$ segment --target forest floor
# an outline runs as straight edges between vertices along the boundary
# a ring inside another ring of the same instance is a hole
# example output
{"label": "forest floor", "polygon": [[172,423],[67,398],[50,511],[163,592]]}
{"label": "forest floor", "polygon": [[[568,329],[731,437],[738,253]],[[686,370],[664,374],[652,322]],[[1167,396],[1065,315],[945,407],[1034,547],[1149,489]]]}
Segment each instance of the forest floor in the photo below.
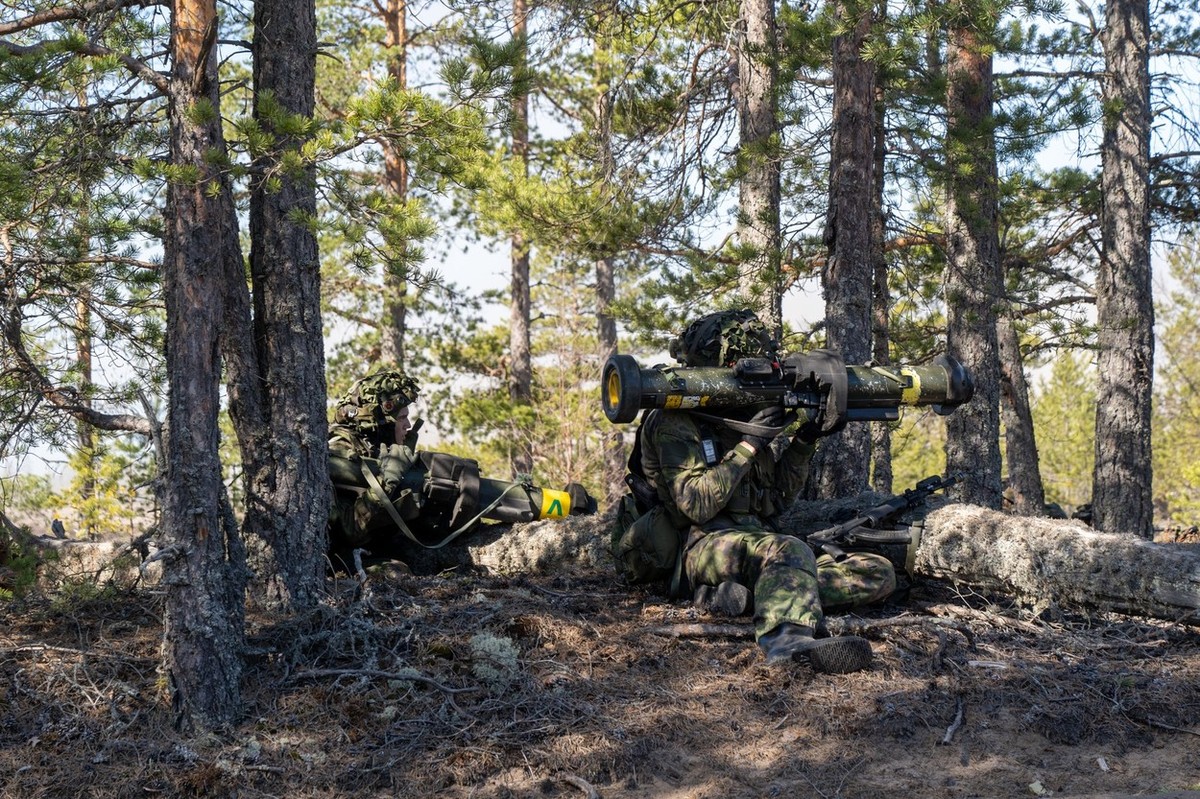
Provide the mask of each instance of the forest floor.
{"label": "forest floor", "polygon": [[341,580],[326,606],[304,618],[283,620],[251,606],[248,617],[250,651],[243,683],[244,721],[222,734],[191,738],[174,730],[165,679],[158,669],[162,632],[163,591],[152,585],[37,590],[0,607],[0,797],[373,797],[679,799],[1087,796],[1200,796],[1200,635],[1193,626],[1111,615],[1036,617],[998,597],[964,594],[943,583],[918,584],[904,603],[834,620],[870,639],[876,660],[869,672],[832,676],[813,673],[806,665],[768,666],[752,642],[750,621],[718,619],[644,590],[622,587],[600,566],[551,575],[501,576],[453,572],[421,577],[387,565],[373,569],[365,586]]}

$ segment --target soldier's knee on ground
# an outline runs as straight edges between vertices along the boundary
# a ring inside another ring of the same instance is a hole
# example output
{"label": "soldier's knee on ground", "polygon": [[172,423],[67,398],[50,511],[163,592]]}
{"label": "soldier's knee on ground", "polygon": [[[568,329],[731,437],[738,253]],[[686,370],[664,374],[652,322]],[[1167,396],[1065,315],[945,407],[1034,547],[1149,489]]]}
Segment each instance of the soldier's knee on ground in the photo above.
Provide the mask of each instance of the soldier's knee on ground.
{"label": "soldier's knee on ground", "polygon": [[693,605],[700,609],[719,615],[734,617],[744,615],[753,610],[753,595],[748,587],[733,581],[724,581],[717,586],[701,585],[696,588],[693,597]]}

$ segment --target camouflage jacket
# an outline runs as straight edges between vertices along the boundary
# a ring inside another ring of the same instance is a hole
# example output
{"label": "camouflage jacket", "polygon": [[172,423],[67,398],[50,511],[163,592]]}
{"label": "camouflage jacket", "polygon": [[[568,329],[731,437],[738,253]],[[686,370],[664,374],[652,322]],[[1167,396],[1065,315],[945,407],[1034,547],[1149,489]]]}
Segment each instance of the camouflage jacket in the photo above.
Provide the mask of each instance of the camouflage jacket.
{"label": "camouflage jacket", "polygon": [[680,528],[696,525],[707,531],[745,525],[773,529],[773,519],[787,509],[804,487],[814,447],[784,432],[771,446],[753,454],[740,434],[718,423],[698,418],[685,411],[654,411],[642,422],[642,467],[676,524]]}
{"label": "camouflage jacket", "polygon": [[[384,507],[382,499],[375,490],[338,483],[336,478],[330,515],[330,538],[335,544],[344,542],[363,547],[377,534],[385,531],[389,536],[395,529],[395,523]],[[356,476],[352,483],[358,483],[357,475],[363,459],[380,459],[383,454],[380,443],[366,438],[355,427],[339,424],[331,424],[328,441],[331,465],[331,476],[341,468]],[[417,456],[413,450],[417,437],[414,430],[407,438],[404,447],[395,451],[400,460],[392,468],[401,473],[409,468]],[[388,500],[402,499],[397,493],[399,483]],[[411,511],[403,514],[408,519],[413,515]],[[349,463],[337,463],[340,459]]]}

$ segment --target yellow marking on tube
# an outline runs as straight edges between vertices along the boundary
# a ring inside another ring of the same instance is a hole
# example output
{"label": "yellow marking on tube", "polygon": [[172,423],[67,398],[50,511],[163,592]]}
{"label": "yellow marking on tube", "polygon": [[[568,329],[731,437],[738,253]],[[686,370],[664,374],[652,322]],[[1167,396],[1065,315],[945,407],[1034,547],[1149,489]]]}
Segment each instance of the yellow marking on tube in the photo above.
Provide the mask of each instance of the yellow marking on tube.
{"label": "yellow marking on tube", "polygon": [[569,493],[543,488],[541,511],[539,519],[550,518],[563,518],[569,514],[571,507]]}
{"label": "yellow marking on tube", "polygon": [[682,396],[680,395],[670,395],[665,398],[664,409],[676,409],[680,407]]}
{"label": "yellow marking on tube", "polygon": [[914,370],[908,369],[901,369],[900,374],[909,378],[911,385],[901,390],[901,404],[908,405],[916,405],[921,395],[920,375]]}

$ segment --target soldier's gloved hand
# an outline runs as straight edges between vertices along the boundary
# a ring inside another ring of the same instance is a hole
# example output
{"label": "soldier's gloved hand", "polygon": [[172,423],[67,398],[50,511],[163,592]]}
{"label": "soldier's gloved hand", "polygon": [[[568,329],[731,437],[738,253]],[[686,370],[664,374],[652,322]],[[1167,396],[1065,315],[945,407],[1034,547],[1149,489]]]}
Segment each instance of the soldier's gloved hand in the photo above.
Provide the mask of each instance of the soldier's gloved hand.
{"label": "soldier's gloved hand", "polygon": [[827,434],[823,431],[825,424],[825,416],[823,408],[818,408],[810,412],[807,420],[798,427],[796,434],[798,439],[808,444],[815,444],[818,439]]}
{"label": "soldier's gloved hand", "polygon": [[779,405],[772,405],[757,412],[752,418],[748,420],[748,424],[762,428],[769,428],[760,433],[743,433],[743,441],[749,444],[757,451],[763,451],[785,426],[785,409]]}
{"label": "soldier's gloved hand", "polygon": [[423,425],[424,419],[417,419],[408,431],[403,440],[403,445],[411,450],[415,450],[417,445],[419,431]]}
{"label": "soldier's gloved hand", "polygon": [[597,510],[597,501],[586,490],[583,486],[577,483],[571,483],[564,487],[564,491],[568,494],[570,503],[570,515],[587,515],[594,514]]}
{"label": "soldier's gloved hand", "polygon": [[380,470],[380,482],[385,492],[389,498],[394,498],[401,486],[405,474],[411,466],[415,458],[415,454],[412,449],[404,445],[393,444],[391,445],[381,445],[379,462]]}

